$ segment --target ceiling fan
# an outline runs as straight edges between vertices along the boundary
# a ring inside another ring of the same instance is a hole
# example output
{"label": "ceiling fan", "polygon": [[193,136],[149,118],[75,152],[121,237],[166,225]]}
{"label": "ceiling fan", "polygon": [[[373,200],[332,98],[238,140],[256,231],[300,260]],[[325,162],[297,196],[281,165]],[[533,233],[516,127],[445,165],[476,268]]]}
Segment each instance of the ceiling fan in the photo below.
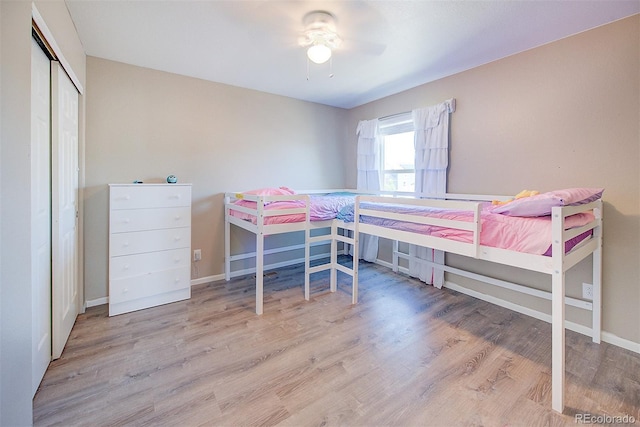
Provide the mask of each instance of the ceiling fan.
{"label": "ceiling fan", "polygon": [[304,30],[298,41],[300,46],[307,48],[307,57],[313,62],[317,64],[322,64],[329,60],[332,54],[332,50],[338,48],[342,42],[342,40],[337,32],[335,24],[335,18],[331,13],[324,11],[311,11],[304,16],[303,20]]}
{"label": "ceiling fan", "polygon": [[[362,0],[338,1],[275,0],[259,2],[236,2],[245,7],[242,19],[251,21],[247,25],[258,40],[263,40],[267,43],[274,43],[271,48],[278,50],[282,47],[287,50],[294,49],[298,52],[303,49],[307,65],[307,80],[310,73],[310,64],[318,64],[329,63],[331,77],[333,73],[332,65],[336,54],[361,57],[361,55],[380,56],[386,49],[386,44],[380,41],[389,30],[386,20],[371,2]],[[331,6],[331,10],[323,8]],[[273,47],[277,43],[280,47]]]}

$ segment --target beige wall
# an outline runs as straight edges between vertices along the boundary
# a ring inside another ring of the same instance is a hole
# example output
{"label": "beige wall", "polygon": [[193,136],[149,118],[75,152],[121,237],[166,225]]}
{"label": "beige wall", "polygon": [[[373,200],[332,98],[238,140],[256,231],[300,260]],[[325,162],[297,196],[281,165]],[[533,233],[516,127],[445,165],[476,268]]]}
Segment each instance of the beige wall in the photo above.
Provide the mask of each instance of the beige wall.
{"label": "beige wall", "polygon": [[[515,194],[524,189],[548,190],[581,186],[605,188],[603,292],[603,330],[622,338],[640,344],[640,140],[640,67],[640,15],[632,17],[430,83],[349,111],[349,132],[353,136],[358,121],[387,115],[435,104],[449,98],[457,98],[457,111],[452,115],[450,166],[448,177],[448,191],[458,193]],[[448,257],[454,265],[468,265],[500,277],[523,280],[542,288],[549,288],[547,277],[508,270],[458,257]],[[547,312],[548,305],[449,275],[448,279],[471,288]],[[582,281],[589,280],[590,262],[583,262],[569,277],[569,294],[580,295]],[[347,165],[355,164],[355,137],[351,137]],[[571,310],[568,319],[587,324],[589,318]],[[355,183],[355,172],[347,166],[347,185]]]}
{"label": "beige wall", "polygon": [[202,260],[192,267],[192,278],[224,274],[223,192],[245,190],[270,186],[288,186],[295,189],[338,188],[344,183],[342,155],[345,142],[346,116],[345,110],[129,65],[92,57],[87,59],[87,125],[85,210],[86,298],[89,302],[107,296],[108,183],[128,183],[138,179],[148,182],[161,182],[170,174],[175,174],[180,182],[193,183],[192,247],[202,249]]}
{"label": "beige wall", "polygon": [[[0,317],[0,425],[30,425],[32,421],[31,371],[32,317],[30,223],[31,161],[30,157],[31,57],[32,4],[28,1],[13,1],[1,0],[0,5],[0,41],[1,45],[0,114],[1,132],[0,177],[2,199],[1,212]],[[79,76],[85,76],[85,62],[82,47],[63,1],[36,2],[35,4],[65,56],[71,58],[75,74]]]}

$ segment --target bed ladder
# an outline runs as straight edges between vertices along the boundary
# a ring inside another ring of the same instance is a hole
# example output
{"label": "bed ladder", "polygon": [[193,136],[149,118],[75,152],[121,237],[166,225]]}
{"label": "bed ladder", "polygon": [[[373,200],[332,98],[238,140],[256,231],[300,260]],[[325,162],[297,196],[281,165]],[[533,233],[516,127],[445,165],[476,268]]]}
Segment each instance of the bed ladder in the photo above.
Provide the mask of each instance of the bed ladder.
{"label": "bed ladder", "polygon": [[[331,220],[330,234],[320,234],[312,237],[310,227],[307,227],[305,242],[306,249],[305,254],[305,299],[310,300],[310,275],[321,271],[330,270],[330,292],[336,292],[337,288],[337,272],[340,271],[352,277],[352,303],[355,304],[357,300],[356,283],[356,278],[352,267],[345,266],[338,263],[338,242],[353,245],[355,241],[354,237],[349,235],[347,231],[351,228],[343,222],[339,220]],[[313,243],[330,241],[330,257],[328,262],[311,267],[310,264],[310,247]]]}

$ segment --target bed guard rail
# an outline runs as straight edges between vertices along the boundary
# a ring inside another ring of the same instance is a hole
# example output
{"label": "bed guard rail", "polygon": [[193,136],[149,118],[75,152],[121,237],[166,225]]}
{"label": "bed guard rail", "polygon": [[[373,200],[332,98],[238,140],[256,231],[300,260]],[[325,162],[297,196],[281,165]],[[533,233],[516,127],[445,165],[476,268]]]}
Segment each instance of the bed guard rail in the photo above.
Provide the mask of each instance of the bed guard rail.
{"label": "bed guard rail", "polygon": [[[454,199],[422,199],[406,197],[392,197],[361,195],[356,197],[354,212],[354,220],[357,233],[372,234],[394,240],[398,240],[449,252],[453,252],[477,258],[480,243],[481,223],[480,213],[483,202]],[[459,241],[412,231],[405,231],[395,228],[385,220],[409,223],[429,227],[447,228],[470,233],[470,242]],[[396,206],[404,208],[410,207],[443,209],[470,213],[469,220],[438,218],[420,215],[419,211],[406,212],[401,209],[395,212],[389,209]]]}

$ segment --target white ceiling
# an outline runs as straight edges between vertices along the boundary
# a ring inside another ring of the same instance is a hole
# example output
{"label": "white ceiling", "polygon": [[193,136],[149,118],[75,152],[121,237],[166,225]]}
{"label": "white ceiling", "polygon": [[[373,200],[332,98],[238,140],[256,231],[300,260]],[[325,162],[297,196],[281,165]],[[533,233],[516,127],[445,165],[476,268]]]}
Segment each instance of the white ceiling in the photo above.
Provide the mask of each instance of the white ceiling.
{"label": "white ceiling", "polygon": [[[544,44],[635,14],[640,12],[640,0],[470,1],[399,1],[344,0],[340,1],[222,0],[211,1],[103,0],[65,0],[87,55],[339,107],[350,108]],[[338,32],[345,42],[334,53],[332,64],[334,77],[329,78],[329,64],[310,64],[308,81],[305,50],[297,45],[304,14],[314,10],[330,11],[336,18]]]}

